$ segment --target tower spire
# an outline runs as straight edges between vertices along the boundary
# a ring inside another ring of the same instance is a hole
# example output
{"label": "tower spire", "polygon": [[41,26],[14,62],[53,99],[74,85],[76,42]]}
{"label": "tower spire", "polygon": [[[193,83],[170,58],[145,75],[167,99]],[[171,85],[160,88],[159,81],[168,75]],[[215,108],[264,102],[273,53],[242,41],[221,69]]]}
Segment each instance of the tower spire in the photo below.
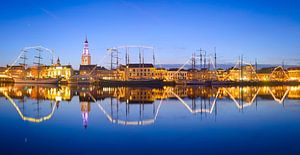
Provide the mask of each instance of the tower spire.
{"label": "tower spire", "polygon": [[81,59],[81,65],[90,65],[91,63],[91,56],[89,51],[89,47],[88,43],[87,36],[86,36],[84,44],[84,46]]}
{"label": "tower spire", "polygon": [[87,35],[85,35],[85,42],[83,43],[88,43]]}

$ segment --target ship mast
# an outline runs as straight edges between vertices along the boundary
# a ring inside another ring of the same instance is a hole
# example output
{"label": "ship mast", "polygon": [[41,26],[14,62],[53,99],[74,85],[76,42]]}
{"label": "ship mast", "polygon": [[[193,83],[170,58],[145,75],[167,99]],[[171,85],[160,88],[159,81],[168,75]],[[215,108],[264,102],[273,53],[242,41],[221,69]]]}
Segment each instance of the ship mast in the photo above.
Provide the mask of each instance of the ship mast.
{"label": "ship mast", "polygon": [[41,56],[41,51],[43,50],[39,49],[35,49],[38,51],[38,56],[36,56],[34,57],[38,59],[38,62],[34,62],[34,64],[37,64],[38,76],[37,80],[38,79],[40,79],[40,71],[41,61],[42,57]]}
{"label": "ship mast", "polygon": [[23,55],[19,58],[23,60],[23,62],[18,64],[22,65],[20,66],[24,66],[24,70],[26,67],[26,60],[28,59],[26,55],[27,50],[26,52],[24,49],[23,54]]}

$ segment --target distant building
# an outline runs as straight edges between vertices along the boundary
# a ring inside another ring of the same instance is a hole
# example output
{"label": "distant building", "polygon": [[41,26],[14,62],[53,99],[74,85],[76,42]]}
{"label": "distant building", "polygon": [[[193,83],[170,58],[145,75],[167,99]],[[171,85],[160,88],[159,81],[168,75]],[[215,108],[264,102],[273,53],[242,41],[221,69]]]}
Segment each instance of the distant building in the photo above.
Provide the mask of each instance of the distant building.
{"label": "distant building", "polygon": [[228,78],[224,80],[237,81],[253,81],[258,80],[258,78],[257,76],[255,67],[254,67],[251,65],[246,65],[241,67],[242,69],[233,67],[227,70],[227,75],[225,76]]}
{"label": "distant building", "polygon": [[292,67],[287,69],[290,80],[295,80],[300,81],[300,67]]}
{"label": "distant building", "polygon": [[26,75],[23,76],[26,78],[61,78],[64,80],[68,80],[73,74],[73,70],[71,65],[61,65],[60,60],[59,58],[58,58],[56,63],[49,66],[33,66],[26,69]]}
{"label": "distant building", "polygon": [[165,79],[169,80],[174,81],[172,80],[178,81],[187,80],[187,77],[188,71],[183,69],[176,68],[172,68],[168,70],[167,73],[167,78]]}
{"label": "distant building", "polygon": [[153,64],[127,64],[125,68],[124,67],[125,75],[125,80],[134,79],[154,79],[155,72],[155,68],[154,68]]}
{"label": "distant building", "polygon": [[72,75],[74,74],[73,69],[71,65],[61,65],[60,60],[58,57],[57,62],[57,63],[50,66],[44,66],[43,68],[43,72],[41,73],[45,73],[41,76],[44,78],[61,78],[67,80],[69,80]]}
{"label": "distant building", "polygon": [[270,76],[272,72],[274,69],[274,67],[269,67],[265,68],[261,68],[261,69],[257,71],[257,75],[260,81],[270,81],[271,80]]}
{"label": "distant building", "polygon": [[187,79],[190,80],[194,80],[192,81],[196,80],[205,81],[216,80],[217,76],[216,77],[215,71],[211,70],[210,70],[207,68],[203,68],[200,70],[192,69],[188,70],[188,75]]}
{"label": "distant building", "polygon": [[79,69],[80,75],[89,75],[94,76],[95,74],[94,70],[96,69],[97,65],[92,65],[88,64],[90,65],[80,65]]}
{"label": "distant building", "polygon": [[96,77],[97,79],[108,80],[123,80],[125,79],[125,75],[124,70],[120,69],[117,69],[109,70],[103,67],[98,66],[96,70]]}
{"label": "distant building", "polygon": [[11,66],[7,65],[7,70],[6,70],[8,75],[14,78],[22,78],[26,75],[26,71],[24,66],[22,65],[15,66]]}
{"label": "distant building", "polygon": [[167,77],[167,70],[164,68],[156,68],[155,73],[154,79],[155,77],[155,79],[164,80],[168,80],[166,79]]}
{"label": "distant building", "polygon": [[86,39],[84,43],[83,53],[82,54],[81,61],[81,65],[91,65],[91,56],[89,51],[89,47],[87,37],[86,38]]}
{"label": "distant building", "polygon": [[0,67],[0,74],[5,74],[5,72],[7,68],[5,67]]}
{"label": "distant building", "polygon": [[216,70],[217,80],[220,81],[225,81],[226,79],[227,73],[224,69],[220,68]]}
{"label": "distant building", "polygon": [[226,80],[233,81],[239,81],[241,77],[241,70],[238,68],[233,67],[226,70],[227,73]]}
{"label": "distant building", "polygon": [[257,75],[260,81],[285,81],[289,79],[287,70],[286,70],[281,67],[266,67],[268,68],[263,68],[257,71]]}

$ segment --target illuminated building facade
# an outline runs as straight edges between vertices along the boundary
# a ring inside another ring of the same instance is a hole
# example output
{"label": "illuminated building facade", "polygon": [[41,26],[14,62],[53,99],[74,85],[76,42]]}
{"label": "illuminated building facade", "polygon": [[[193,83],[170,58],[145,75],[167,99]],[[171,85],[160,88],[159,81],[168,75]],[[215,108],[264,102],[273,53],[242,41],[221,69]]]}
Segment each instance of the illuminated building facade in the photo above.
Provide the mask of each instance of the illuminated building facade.
{"label": "illuminated building facade", "polygon": [[288,74],[287,74],[288,72],[280,67],[266,67],[268,68],[263,68],[257,71],[257,74],[259,81],[286,81],[290,78],[288,78]]}
{"label": "illuminated building facade", "polygon": [[164,68],[156,68],[155,70],[155,74],[154,79],[167,80],[167,73],[168,73],[166,69]]}
{"label": "illuminated building facade", "polygon": [[257,78],[255,67],[254,67],[251,65],[244,65],[246,66],[242,66],[242,70],[239,68],[234,68],[234,67],[227,70],[227,75],[224,77],[227,77],[227,80],[234,81],[254,81],[258,80],[258,76]]}
{"label": "illuminated building facade", "polygon": [[91,65],[91,56],[89,51],[89,47],[87,37],[86,38],[86,39],[84,43],[83,54],[82,52],[81,61],[81,65]]}
{"label": "illuminated building facade", "polygon": [[215,71],[217,77],[216,77],[218,81],[224,81],[227,79],[225,79],[227,75],[227,72],[223,69],[217,69],[216,72]]}
{"label": "illuminated building facade", "polygon": [[178,81],[187,80],[188,71],[183,69],[173,68],[171,70],[170,68],[167,72],[167,78],[165,79]]}
{"label": "illuminated building facade", "polygon": [[58,58],[56,63],[52,65],[48,66],[43,66],[37,67],[39,66],[33,66],[26,69],[26,76],[24,77],[31,78],[39,78],[37,77],[44,78],[60,78],[64,80],[69,80],[70,78],[73,74],[73,70],[71,65],[61,65],[60,60],[59,58]]}
{"label": "illuminated building facade", "polygon": [[186,75],[188,75],[187,79],[189,80],[193,80],[194,82],[194,80],[207,81],[214,80],[212,81],[216,80],[217,76],[218,75],[216,75],[214,70],[208,70],[207,68],[203,68],[200,70],[188,70],[188,74]]}
{"label": "illuminated building facade", "polygon": [[144,79],[154,79],[155,73],[155,69],[153,65],[154,64],[129,64],[124,68],[125,74],[125,80],[129,80]]}
{"label": "illuminated building facade", "polygon": [[300,67],[292,67],[287,69],[289,77],[290,77],[290,80],[293,80],[300,81]]}
{"label": "illuminated building facade", "polygon": [[80,75],[86,75],[95,76],[96,71],[95,73],[95,71],[97,67],[97,65],[80,65],[79,69]]}
{"label": "illuminated building facade", "polygon": [[71,79],[70,78],[73,74],[73,69],[71,65],[61,65],[60,60],[58,57],[57,62],[57,63],[50,66],[48,66],[44,67],[46,71],[43,72],[47,72],[42,76],[45,78],[61,78],[67,80]]}
{"label": "illuminated building facade", "polygon": [[18,66],[7,66],[7,74],[13,78],[21,78],[25,76],[26,75],[26,71],[24,66],[22,65]]}
{"label": "illuminated building facade", "polygon": [[99,67],[96,71],[96,77],[97,79],[110,80],[123,80],[125,79],[125,75],[124,70],[119,69],[109,70],[106,69],[101,67],[100,69]]}
{"label": "illuminated building facade", "polygon": [[241,73],[240,69],[236,68],[231,68],[227,70],[227,78],[226,79],[230,81],[240,81],[240,71]]}

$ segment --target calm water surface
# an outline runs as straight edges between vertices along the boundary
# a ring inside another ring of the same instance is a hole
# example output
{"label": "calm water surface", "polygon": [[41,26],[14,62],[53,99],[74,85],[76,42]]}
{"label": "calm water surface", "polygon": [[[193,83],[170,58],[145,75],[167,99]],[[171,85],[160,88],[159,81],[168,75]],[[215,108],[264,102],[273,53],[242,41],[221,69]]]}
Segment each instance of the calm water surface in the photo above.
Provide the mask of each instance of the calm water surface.
{"label": "calm water surface", "polygon": [[213,88],[176,86],[178,87],[148,88],[106,88],[91,86],[84,86],[18,85],[1,85],[0,90],[0,154],[300,154],[300,87],[293,86],[261,87],[223,87]]}

